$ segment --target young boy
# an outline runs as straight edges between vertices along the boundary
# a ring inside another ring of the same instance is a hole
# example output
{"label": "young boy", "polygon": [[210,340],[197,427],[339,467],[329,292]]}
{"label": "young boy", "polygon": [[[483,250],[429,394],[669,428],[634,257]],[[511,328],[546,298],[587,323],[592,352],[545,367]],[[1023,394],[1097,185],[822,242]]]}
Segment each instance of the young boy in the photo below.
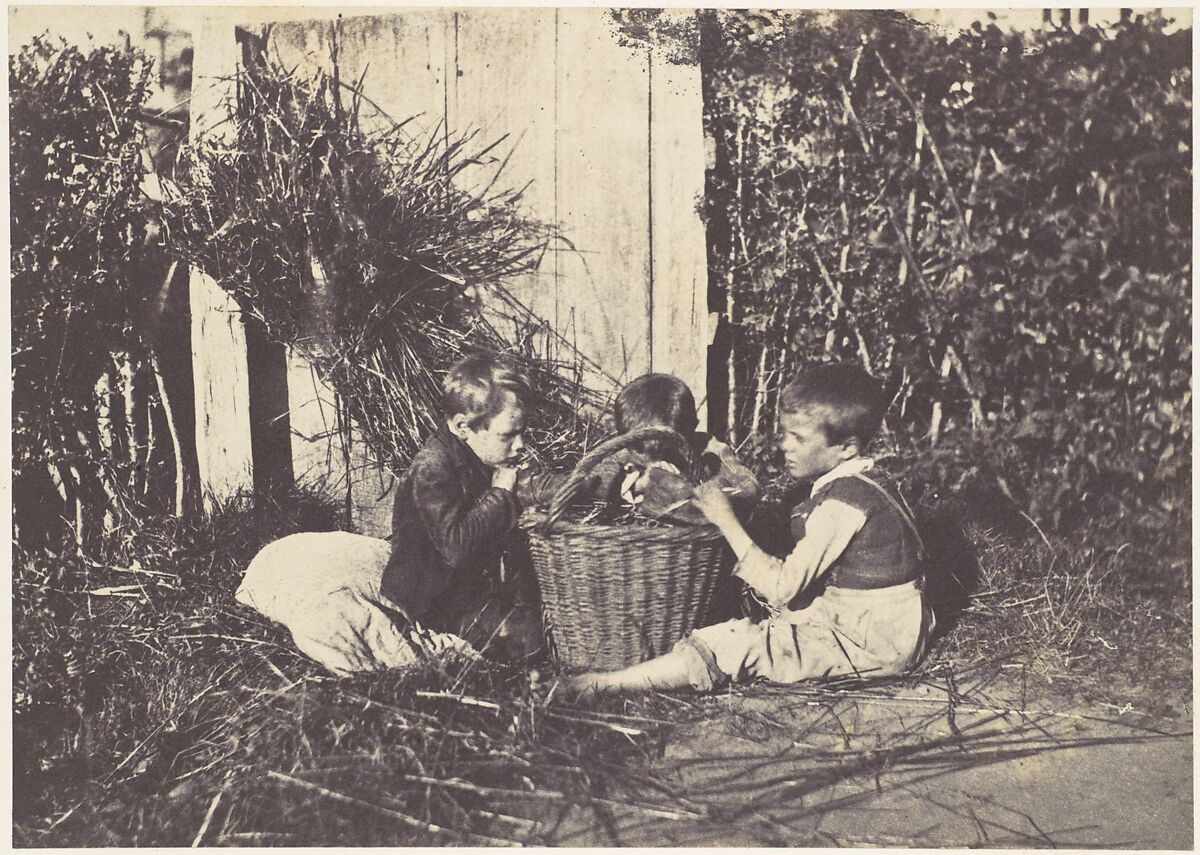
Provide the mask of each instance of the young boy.
{"label": "young boy", "polygon": [[496,604],[513,605],[528,589],[531,579],[501,579],[501,554],[522,510],[516,494],[518,467],[523,449],[530,384],[518,367],[495,354],[484,353],[466,357],[453,366],[445,378],[443,404],[445,419],[419,450],[396,488],[390,558],[382,576],[382,594],[400,605],[406,617],[430,629],[460,635],[472,641],[479,618],[497,613]]}
{"label": "young boy", "polygon": [[[887,403],[875,381],[855,366],[830,365],[814,368],[794,380],[781,394],[781,447],[791,476],[813,483],[812,494],[792,511],[793,551],[783,560],[766,554],[752,542],[720,487],[707,482],[695,489],[695,502],[708,519],[719,527],[739,560],[735,574],[767,600],[774,615],[766,621],[734,620],[697,630],[664,656],[614,672],[582,674],[565,682],[568,690],[583,694],[678,688],[712,689],[732,680],[760,677],[780,683],[840,675],[877,676],[897,674],[913,666],[922,655],[934,620],[921,588],[923,548],[910,513],[896,489],[872,473],[873,461],[862,453],[880,426]],[[822,580],[826,588],[806,609],[789,608],[799,593]]]}
{"label": "young boy", "polygon": [[339,675],[416,664],[424,657],[452,650],[466,651],[463,638],[477,649],[501,658],[520,659],[541,648],[541,629],[536,610],[520,600],[532,601],[526,578],[500,579],[500,554],[521,510],[514,492],[517,459],[522,450],[529,384],[517,368],[491,353],[465,357],[450,370],[444,382],[444,423],[423,445],[397,484],[391,542],[344,532],[302,532],[266,545],[250,564],[235,597],[288,628],[298,649]]}
{"label": "young boy", "polygon": [[[687,440],[704,478],[722,488],[740,512],[747,510],[758,500],[759,486],[752,472],[738,460],[729,446],[706,433],[697,431],[698,421],[693,393],[685,382],[671,374],[649,373],[630,381],[618,394],[614,403],[614,423],[619,434],[641,427],[661,426],[673,429]],[[639,507],[642,512],[657,518],[696,524],[706,522],[704,515],[691,501],[691,486],[669,468],[657,464],[668,463],[676,470],[684,468],[688,461],[676,459],[663,444],[651,442],[640,448],[631,449],[619,460],[632,464],[643,472],[634,487],[641,497]]]}
{"label": "young boy", "polygon": [[[749,509],[758,499],[759,486],[752,472],[736,458],[729,446],[705,433],[696,431],[698,421],[693,393],[683,380],[670,374],[651,373],[637,377],[621,389],[614,401],[613,414],[616,433],[623,434],[642,427],[663,427],[673,429],[687,440],[703,474],[725,488],[739,510]],[[635,476],[640,509],[652,517],[690,523],[703,523],[708,521],[691,502],[691,485],[678,474],[689,465],[664,443],[652,440],[619,452],[597,465],[588,484],[583,484],[577,496],[602,501],[617,502],[627,476],[632,488]],[[524,472],[519,480],[518,495],[523,505],[546,504],[569,475],[561,472],[542,473]]]}

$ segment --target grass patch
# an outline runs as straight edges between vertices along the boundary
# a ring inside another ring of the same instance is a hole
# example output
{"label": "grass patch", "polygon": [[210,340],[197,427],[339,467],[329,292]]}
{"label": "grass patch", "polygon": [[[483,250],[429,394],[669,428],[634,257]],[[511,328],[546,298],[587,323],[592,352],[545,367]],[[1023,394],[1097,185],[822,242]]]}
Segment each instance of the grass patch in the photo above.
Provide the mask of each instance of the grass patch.
{"label": "grass patch", "polygon": [[942,570],[930,580],[930,591],[940,622],[931,662],[952,667],[974,666],[990,660],[1020,663],[1022,675],[1045,685],[1054,683],[1085,700],[1121,706],[1129,703],[1147,712],[1173,715],[1183,711],[1176,700],[1191,696],[1191,596],[1186,580],[1164,585],[1162,576],[1181,576],[1176,562],[1167,550],[1153,563],[1131,567],[1124,547],[1103,549],[1081,543],[1075,537],[986,525],[975,520],[949,524],[919,511],[935,563]]}
{"label": "grass patch", "polygon": [[185,846],[191,844],[498,844],[531,840],[533,821],[492,809],[495,802],[602,806],[619,794],[608,769],[636,770],[657,750],[667,720],[634,723],[613,708],[570,711],[545,706],[546,689],[525,673],[473,661],[446,659],[417,672],[387,672],[348,679],[333,678],[295,652],[284,631],[233,601],[233,591],[251,557],[263,544],[292,531],[330,528],[336,512],[292,497],[253,514],[236,502],[193,524],[156,519],[112,547],[105,560],[46,554],[21,556],[15,572],[14,647],[14,839],[22,846]]}
{"label": "grass patch", "polygon": [[[235,502],[198,521],[152,520],[114,540],[103,558],[23,553],[14,565],[14,841],[21,846],[538,844],[564,839],[562,829],[582,815],[603,826],[628,813],[658,820],[727,828],[732,816],[714,793],[682,792],[656,772],[673,731],[732,714],[723,699],[659,695],[633,700],[603,699],[585,707],[546,703],[547,680],[475,661],[446,659],[413,673],[387,672],[347,679],[333,678],[295,652],[284,631],[233,601],[233,591],[251,557],[263,544],[293,531],[332,528],[338,511],[296,494],[251,511]],[[949,571],[930,584],[941,614],[942,632],[922,673],[903,684],[1018,663],[1029,680],[1061,683],[1085,697],[1147,708],[1190,685],[1190,627],[1186,595],[1170,600],[1142,594],[1121,570],[1122,556],[970,522],[959,528],[934,515],[942,533],[930,544]],[[940,742],[923,748],[811,754],[812,786],[870,773],[881,764],[927,763]],[[841,682],[792,689],[823,704],[864,689]],[[763,842],[784,839],[763,825]],[[776,688],[740,689],[747,697]]]}

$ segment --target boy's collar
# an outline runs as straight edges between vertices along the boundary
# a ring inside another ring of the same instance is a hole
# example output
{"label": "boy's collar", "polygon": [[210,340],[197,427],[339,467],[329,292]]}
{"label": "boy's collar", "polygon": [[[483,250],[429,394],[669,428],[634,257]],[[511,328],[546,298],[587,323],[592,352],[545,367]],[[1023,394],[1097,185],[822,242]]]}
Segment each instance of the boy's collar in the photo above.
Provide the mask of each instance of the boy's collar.
{"label": "boy's collar", "polygon": [[815,495],[818,490],[833,480],[844,477],[849,477],[873,468],[874,462],[872,458],[860,456],[842,462],[814,482],[810,495]]}

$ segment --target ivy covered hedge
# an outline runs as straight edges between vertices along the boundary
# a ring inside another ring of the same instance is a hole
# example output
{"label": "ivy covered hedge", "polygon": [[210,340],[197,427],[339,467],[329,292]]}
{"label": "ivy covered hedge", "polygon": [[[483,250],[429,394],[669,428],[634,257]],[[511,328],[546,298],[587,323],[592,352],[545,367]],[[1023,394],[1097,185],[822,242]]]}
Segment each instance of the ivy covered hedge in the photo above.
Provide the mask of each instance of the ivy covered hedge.
{"label": "ivy covered hedge", "polygon": [[1191,34],[1152,16],[1113,26],[1023,34],[980,23],[953,39],[895,16],[854,13],[718,13],[703,19],[700,45],[706,80],[706,120],[718,154],[702,209],[709,223],[711,279],[726,299],[717,354],[727,359],[711,402],[719,428],[767,456],[757,438],[770,435],[780,383],[805,364],[833,359],[861,362],[897,395],[888,424],[894,448],[914,461],[914,487],[980,493],[1026,513],[1042,525],[1067,528],[1104,517],[1125,531],[1138,528],[1185,541],[1190,515],[1191,377]]}
{"label": "ivy covered hedge", "polygon": [[152,299],[162,278],[147,247],[147,215],[142,205],[143,133],[136,116],[147,98],[150,64],[139,51],[102,47],[82,50],[40,36],[9,58],[10,186],[14,513],[18,537],[26,544],[71,533],[79,545],[133,518],[140,506],[157,493],[155,479],[169,480],[172,449],[152,367]]}
{"label": "ivy covered hedge", "polygon": [[700,63],[711,157],[702,209],[709,236],[709,306],[720,318],[709,361],[709,423],[771,471],[779,389],[803,365],[832,360],[860,362],[896,395],[880,453],[899,459],[913,493],[948,496],[1002,516],[1025,517],[1046,530],[1081,531],[1096,548],[1118,550],[1168,589],[1187,585],[1190,575],[1191,387],[1191,33],[1156,15],[1125,16],[1114,26],[1019,33],[982,21],[963,33],[945,33],[895,12],[713,11],[690,18],[643,9],[613,12],[623,41],[655,44],[674,62]]}

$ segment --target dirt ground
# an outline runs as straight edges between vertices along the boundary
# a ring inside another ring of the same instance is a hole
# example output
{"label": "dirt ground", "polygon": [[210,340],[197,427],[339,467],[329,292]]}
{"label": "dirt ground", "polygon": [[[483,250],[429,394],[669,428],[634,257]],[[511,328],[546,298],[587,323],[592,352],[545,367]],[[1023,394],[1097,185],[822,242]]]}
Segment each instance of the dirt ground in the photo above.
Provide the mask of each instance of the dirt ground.
{"label": "dirt ground", "polygon": [[1105,705],[1085,706],[1052,688],[1033,693],[1020,679],[1000,670],[988,677],[956,684],[933,679],[912,687],[809,693],[763,689],[696,702],[724,706],[728,715],[712,716],[673,735],[655,772],[671,783],[670,798],[647,798],[642,809],[569,811],[558,818],[548,838],[556,846],[804,846],[1193,848],[1193,776],[1190,693],[1171,699],[1173,715],[1151,717],[1133,709]]}

